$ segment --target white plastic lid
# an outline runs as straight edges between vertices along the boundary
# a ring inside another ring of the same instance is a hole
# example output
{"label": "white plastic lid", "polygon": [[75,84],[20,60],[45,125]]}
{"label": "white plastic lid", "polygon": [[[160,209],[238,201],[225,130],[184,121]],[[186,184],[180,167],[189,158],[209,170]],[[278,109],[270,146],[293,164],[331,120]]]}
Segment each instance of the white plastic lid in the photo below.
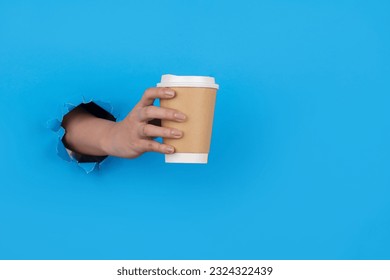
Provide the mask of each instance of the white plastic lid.
{"label": "white plastic lid", "polygon": [[215,79],[213,77],[205,76],[179,76],[168,74],[166,74],[161,76],[161,82],[157,84],[157,87],[196,87],[213,88],[218,89],[219,85],[215,83]]}

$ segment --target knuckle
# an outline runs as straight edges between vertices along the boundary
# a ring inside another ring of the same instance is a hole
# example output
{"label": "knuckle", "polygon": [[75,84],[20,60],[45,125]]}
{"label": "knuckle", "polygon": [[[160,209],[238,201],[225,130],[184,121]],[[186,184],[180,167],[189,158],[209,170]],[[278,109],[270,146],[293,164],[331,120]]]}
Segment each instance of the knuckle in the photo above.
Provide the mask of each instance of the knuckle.
{"label": "knuckle", "polygon": [[162,117],[165,119],[171,118],[170,117],[170,113],[168,109],[163,109],[162,113]]}
{"label": "knuckle", "polygon": [[155,88],[150,88],[146,89],[144,93],[142,98],[143,100],[147,100],[153,98],[154,94],[154,92]]}
{"label": "knuckle", "polygon": [[139,134],[144,137],[144,136],[148,135],[145,133],[147,133],[146,129],[147,125],[143,123],[139,126]]}
{"label": "knuckle", "polygon": [[170,109],[164,109],[164,113],[163,114],[165,119],[173,119],[174,117],[174,111]]}
{"label": "knuckle", "polygon": [[157,91],[159,96],[164,95],[164,92],[166,88],[160,87],[156,89],[158,90]]}
{"label": "knuckle", "polygon": [[151,141],[147,143],[147,149],[150,151],[155,151],[157,150],[156,143]]}
{"label": "knuckle", "polygon": [[143,144],[142,140],[139,140],[135,142],[135,147],[134,147],[136,151],[140,151],[138,152],[142,153],[144,152],[148,150],[146,148]]}
{"label": "knuckle", "polygon": [[167,137],[171,135],[172,131],[171,129],[164,129],[163,134],[163,136]]}
{"label": "knuckle", "polygon": [[129,150],[132,150],[136,152],[137,153],[143,153],[144,151],[143,147],[142,146],[140,141],[139,140],[135,140],[134,142],[129,145]]}
{"label": "knuckle", "polygon": [[140,120],[141,120],[143,116],[143,109],[142,107],[138,107],[136,108],[135,109],[135,114],[139,121]]}
{"label": "knuckle", "polygon": [[144,124],[146,125],[143,125],[143,132],[144,136],[149,136],[150,130],[150,126],[148,124]]}
{"label": "knuckle", "polygon": [[148,106],[144,108],[144,113],[145,117],[149,118],[152,114],[152,107],[150,106]]}
{"label": "knuckle", "polygon": [[147,96],[152,94],[154,90],[154,88],[152,87],[150,87],[146,89],[144,93],[144,96]]}

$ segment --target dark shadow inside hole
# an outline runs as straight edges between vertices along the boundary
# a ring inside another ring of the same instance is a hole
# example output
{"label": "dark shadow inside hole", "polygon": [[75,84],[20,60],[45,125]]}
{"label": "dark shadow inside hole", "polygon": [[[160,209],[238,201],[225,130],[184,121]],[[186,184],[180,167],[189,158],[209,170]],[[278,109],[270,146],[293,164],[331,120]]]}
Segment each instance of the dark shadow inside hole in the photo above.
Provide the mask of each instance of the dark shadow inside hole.
{"label": "dark shadow inside hole", "polygon": [[116,121],[116,118],[110,113],[105,110],[101,107],[97,105],[97,104],[93,102],[88,102],[90,103],[83,103],[79,105],[79,106],[95,116],[99,118],[106,119],[112,121]]}

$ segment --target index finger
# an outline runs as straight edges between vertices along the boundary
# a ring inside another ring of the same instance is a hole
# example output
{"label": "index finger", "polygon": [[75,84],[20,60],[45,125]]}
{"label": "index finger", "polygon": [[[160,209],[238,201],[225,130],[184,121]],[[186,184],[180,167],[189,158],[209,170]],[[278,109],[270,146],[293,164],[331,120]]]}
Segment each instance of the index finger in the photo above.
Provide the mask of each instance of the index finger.
{"label": "index finger", "polygon": [[159,98],[162,99],[167,99],[172,98],[175,96],[175,92],[173,89],[169,88],[150,88],[145,91],[143,96],[140,101],[141,105],[144,106],[148,106],[153,104],[155,99]]}

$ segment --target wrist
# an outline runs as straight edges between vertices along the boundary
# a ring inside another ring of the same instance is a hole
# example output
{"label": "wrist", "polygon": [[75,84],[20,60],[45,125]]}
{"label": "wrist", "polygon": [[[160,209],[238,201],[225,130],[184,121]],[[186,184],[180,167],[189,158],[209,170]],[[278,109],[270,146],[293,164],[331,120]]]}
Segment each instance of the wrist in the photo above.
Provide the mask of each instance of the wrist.
{"label": "wrist", "polygon": [[118,123],[110,121],[107,121],[102,132],[102,137],[100,138],[99,145],[100,150],[106,155],[113,155],[112,146],[113,148],[113,138],[115,134],[115,129]]}

